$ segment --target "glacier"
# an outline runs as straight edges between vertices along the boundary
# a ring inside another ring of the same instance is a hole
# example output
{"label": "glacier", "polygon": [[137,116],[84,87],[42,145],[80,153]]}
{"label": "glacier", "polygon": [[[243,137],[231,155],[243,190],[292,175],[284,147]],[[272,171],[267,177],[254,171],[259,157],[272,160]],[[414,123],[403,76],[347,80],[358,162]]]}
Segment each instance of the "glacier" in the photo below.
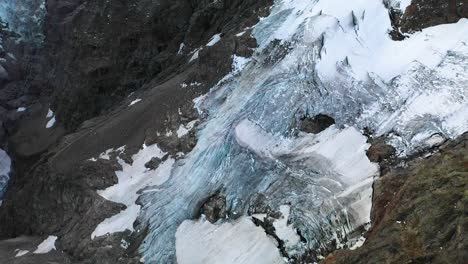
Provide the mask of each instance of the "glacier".
{"label": "glacier", "polygon": [[[362,131],[371,131],[373,136],[387,135],[401,158],[434,146],[468,131],[468,19],[462,19],[457,23],[431,27],[412,34],[402,41],[393,41],[388,34],[392,29],[388,11],[382,1],[364,0],[345,2],[338,0],[276,0],[267,17],[262,17],[251,33],[259,45],[251,59],[233,55],[232,72],[220,80],[208,93],[194,100],[194,106],[200,114],[200,119],[186,127],[179,127],[178,136],[196,129],[198,143],[188,155],[168,159],[156,172],[143,167],[151,156],[164,157],[157,145],[143,147],[133,158],[136,162],[130,165],[119,159],[123,169],[116,172],[119,183],[97,193],[109,200],[125,204],[127,209],[99,224],[91,237],[127,230],[139,232],[148,226],[148,233],[140,248],[144,263],[278,263],[287,262],[275,241],[253,222],[253,218],[262,219],[265,215],[250,215],[249,209],[259,196],[265,197],[269,206],[283,216],[274,222],[278,237],[285,241],[286,254],[293,258],[311,250],[318,253],[337,247],[355,247],[364,241],[353,231],[369,226],[372,195],[372,183],[379,174],[379,167],[367,158],[366,152],[370,146]],[[207,198],[219,193],[225,196],[229,216],[213,224],[198,214],[200,207]],[[317,134],[299,132],[295,126],[302,117],[324,114],[335,118],[336,124]],[[406,1],[392,1],[394,6],[404,9],[410,4]],[[216,34],[206,45],[215,45],[224,39]],[[107,160],[113,149],[98,156]],[[198,59],[198,50],[194,50],[190,62]]]}
{"label": "glacier", "polygon": [[[176,259],[182,263],[195,249],[211,263],[235,263],[236,255],[226,253],[217,259],[195,244],[202,243],[215,247],[218,240],[208,236],[201,243],[199,235],[207,230],[228,229],[232,234],[231,240],[249,241],[231,230],[244,223],[249,205],[259,193],[267,196],[269,205],[276,210],[286,205],[290,206],[289,222],[305,239],[289,251],[299,253],[309,249],[316,250],[325,249],[333,239],[339,245],[345,242],[352,231],[369,223],[373,179],[378,176],[378,166],[367,159],[365,153],[369,146],[361,131],[369,128],[375,136],[387,134],[401,157],[432,146],[447,138],[452,138],[468,130],[468,19],[462,19],[456,24],[435,26],[413,34],[403,41],[393,41],[389,36],[391,26],[388,11],[381,1],[364,0],[348,2],[336,0],[276,0],[268,17],[261,18],[252,33],[259,45],[253,56],[241,70],[234,71],[223,79],[206,95],[196,100],[196,106],[205,118],[197,129],[198,142],[193,151],[176,163],[168,180],[158,187],[158,191],[144,193],[137,201],[143,206],[139,221],[149,226],[148,234],[140,249],[145,263],[170,263]],[[221,190],[226,197],[232,227],[213,227],[202,220],[194,222],[202,201]],[[335,125],[316,135],[294,131],[293,124],[304,115],[327,114],[337,120]],[[252,260],[242,263],[269,263],[267,259],[254,261],[263,250],[257,252],[247,251]],[[187,235],[184,239],[197,241],[192,247],[180,239],[180,232],[194,232],[193,236]]]}
{"label": "glacier", "polygon": [[42,27],[45,19],[46,11],[46,5],[45,0],[2,0],[0,4],[0,18],[9,24],[9,29],[20,35],[20,40],[40,46],[44,39],[43,31]]}

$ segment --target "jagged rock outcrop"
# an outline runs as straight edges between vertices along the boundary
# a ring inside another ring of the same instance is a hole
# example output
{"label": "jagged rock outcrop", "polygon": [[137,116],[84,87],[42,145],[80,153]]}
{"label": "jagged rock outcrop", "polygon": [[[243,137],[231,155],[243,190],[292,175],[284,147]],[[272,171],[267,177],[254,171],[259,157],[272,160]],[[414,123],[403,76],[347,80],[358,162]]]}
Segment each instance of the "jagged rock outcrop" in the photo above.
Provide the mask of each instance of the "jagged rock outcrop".
{"label": "jagged rock outcrop", "polygon": [[412,0],[405,10],[392,7],[393,0],[387,0],[384,2],[388,7],[394,30],[390,34],[394,40],[401,40],[405,38],[405,34],[419,31],[425,28],[442,24],[452,23],[456,23],[459,19],[468,17],[468,6],[466,1],[460,0]]}
{"label": "jagged rock outcrop", "polygon": [[300,130],[307,133],[311,133],[316,134],[321,132],[332,125],[335,124],[335,120],[331,117],[323,114],[320,114],[313,117],[307,116],[301,118],[300,126]]}
{"label": "jagged rock outcrop", "polygon": [[456,23],[459,19],[468,17],[468,6],[465,0],[412,0],[410,4],[406,9],[400,22],[402,32],[413,32],[432,26],[449,23]]}

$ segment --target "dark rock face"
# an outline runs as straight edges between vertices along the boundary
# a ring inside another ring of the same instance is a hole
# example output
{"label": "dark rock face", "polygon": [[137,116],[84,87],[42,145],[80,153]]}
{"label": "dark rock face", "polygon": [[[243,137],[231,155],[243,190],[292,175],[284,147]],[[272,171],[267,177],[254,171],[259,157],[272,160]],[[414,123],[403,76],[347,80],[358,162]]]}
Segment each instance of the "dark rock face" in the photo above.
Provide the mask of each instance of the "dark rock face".
{"label": "dark rock face", "polygon": [[386,137],[384,136],[374,138],[370,138],[369,143],[370,141],[371,147],[366,151],[367,156],[371,162],[379,163],[382,175],[385,171],[386,173],[390,166],[394,164],[396,159],[395,154],[396,151],[394,147],[386,143]]}
{"label": "dark rock face", "polygon": [[468,4],[463,0],[412,0],[411,3],[404,12],[400,10],[389,7],[389,13],[393,28],[392,32],[389,32],[393,40],[403,40],[405,37],[404,33],[412,33],[421,30],[425,28],[442,24],[455,23],[462,18],[468,18]]}
{"label": "dark rock face", "polygon": [[400,22],[402,32],[407,32],[409,33],[420,30],[424,28],[441,24],[452,23],[456,23],[461,18],[468,18],[468,4],[463,0],[413,0],[410,6],[408,6]]}
{"label": "dark rock face", "polygon": [[[68,130],[74,130],[85,120],[108,111],[113,105],[151,80],[156,84],[181,71],[187,61],[188,52],[204,45],[216,33],[227,33],[232,30],[240,30],[257,19],[251,15],[259,7],[266,6],[270,1],[218,1],[214,2],[182,0],[178,1],[160,0],[156,3],[150,0],[128,1],[66,1],[48,0],[47,5],[49,13],[46,23],[46,53],[52,56],[48,59],[52,64],[51,74],[55,93],[55,107],[58,113],[58,117]],[[230,67],[229,61],[221,60],[225,67],[218,67],[216,71],[222,71]],[[202,74],[210,74],[209,70]]]}
{"label": "dark rock face", "polygon": [[313,117],[306,116],[306,117],[301,118],[300,126],[300,130],[305,132],[307,133],[311,133],[316,134],[321,132],[329,127],[334,124],[335,124],[335,120],[331,117],[323,114],[320,114]]}
{"label": "dark rock face", "polygon": [[212,223],[214,223],[221,219],[222,219],[226,218],[227,214],[226,203],[226,199],[223,195],[216,194],[212,196],[208,198],[208,199],[203,205],[201,209],[201,214],[204,214],[208,220]]}
{"label": "dark rock face", "polygon": [[[162,161],[162,159],[155,157],[152,158],[152,159],[145,164],[145,167],[152,170],[158,169],[157,168],[160,164]],[[167,157],[167,156],[168,155],[164,156]]]}
{"label": "dark rock face", "polygon": [[427,158],[418,158],[410,162],[407,168],[394,169],[377,180],[374,185],[372,217],[373,227],[367,235],[367,240],[363,246],[353,251],[344,250],[335,252],[326,259],[323,263],[464,263],[468,257],[466,250],[468,243],[466,231],[467,222],[465,205],[467,201],[466,191],[468,187],[468,134],[464,134],[457,139],[442,146],[438,152]]}
{"label": "dark rock face", "polygon": [[45,103],[44,97],[48,95],[50,90],[46,88],[46,82],[40,76],[43,71],[41,64],[43,60],[38,54],[38,47],[36,43],[27,41],[29,38],[20,35],[12,30],[7,23],[0,18],[0,119],[0,148],[8,149],[7,142],[7,138],[15,133],[18,121],[34,112],[35,106]]}
{"label": "dark rock face", "polygon": [[[44,48],[37,54],[38,61],[30,67],[36,67],[38,72],[25,87],[26,91],[35,94],[26,114],[15,122],[4,139],[10,147],[13,160],[14,173],[0,211],[0,239],[26,235],[58,235],[57,248],[69,255],[71,260],[83,263],[139,263],[138,248],[146,233],[143,229],[133,233],[123,232],[93,239],[90,235],[99,223],[122,210],[125,206],[107,201],[95,192],[117,183],[115,172],[119,167],[114,158],[109,161],[99,160],[93,163],[89,159],[108,149],[126,146],[126,152],[120,158],[131,163],[131,156],[139,150],[143,143],[150,145],[156,143],[172,157],[192,149],[196,141],[194,130],[179,138],[176,132],[180,125],[185,125],[199,118],[193,109],[193,99],[208,91],[208,89],[231,70],[232,55],[250,56],[257,42],[247,33],[240,37],[234,36],[257,22],[259,15],[266,15],[271,1],[238,0],[213,2],[180,0],[155,2],[149,0],[125,1],[91,1],[71,0],[67,1],[47,0]],[[19,81],[12,84],[10,79],[8,86],[0,90],[8,99],[5,103],[6,116],[12,107],[19,105],[17,100],[24,94],[16,94]],[[56,113],[57,123],[53,128],[45,129],[46,115],[49,107]],[[221,34],[222,38],[215,46],[204,46],[214,34]],[[217,204],[213,209],[213,218],[223,216]],[[198,59],[189,62],[194,50],[201,48]],[[148,167],[157,168],[157,160],[148,160]],[[129,108],[130,102],[138,98],[143,100]],[[121,247],[122,239],[128,242],[128,248]],[[182,84],[198,83],[187,87]]]}

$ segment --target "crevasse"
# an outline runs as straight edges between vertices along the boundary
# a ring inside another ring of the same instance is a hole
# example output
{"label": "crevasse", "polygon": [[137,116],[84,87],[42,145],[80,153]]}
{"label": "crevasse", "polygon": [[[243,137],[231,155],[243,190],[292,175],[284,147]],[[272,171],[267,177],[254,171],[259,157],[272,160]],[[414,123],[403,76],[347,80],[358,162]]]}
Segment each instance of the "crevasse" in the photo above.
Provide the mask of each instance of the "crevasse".
{"label": "crevasse", "polygon": [[[402,156],[437,143],[440,139],[457,136],[468,129],[468,59],[468,20],[462,18],[458,23],[428,28],[400,42],[392,41],[387,34],[391,28],[388,12],[380,1],[366,0],[345,2],[338,0],[319,1],[293,0],[277,0],[269,16],[260,20],[252,32],[260,46],[248,64],[227,76],[197,103],[197,107],[208,115],[197,131],[198,143],[191,153],[175,164],[169,180],[156,189],[152,188],[140,197],[139,203],[143,206],[139,221],[149,227],[148,234],[140,249],[146,263],[175,263],[177,249],[175,241],[176,230],[186,220],[196,218],[201,202],[219,190],[225,195],[232,219],[247,213],[247,208],[257,193],[265,194],[271,207],[278,211],[282,205],[290,205],[290,220],[306,241],[297,247],[295,253],[305,249],[323,249],[332,239],[340,243],[349,232],[369,221],[372,181],[379,169],[366,158],[365,151],[369,147],[360,131],[367,126],[377,135],[389,133],[393,143]],[[314,115],[321,113],[335,117],[337,124],[316,135],[299,133],[293,129],[293,124],[305,114]],[[256,252],[241,252],[248,255]]]}

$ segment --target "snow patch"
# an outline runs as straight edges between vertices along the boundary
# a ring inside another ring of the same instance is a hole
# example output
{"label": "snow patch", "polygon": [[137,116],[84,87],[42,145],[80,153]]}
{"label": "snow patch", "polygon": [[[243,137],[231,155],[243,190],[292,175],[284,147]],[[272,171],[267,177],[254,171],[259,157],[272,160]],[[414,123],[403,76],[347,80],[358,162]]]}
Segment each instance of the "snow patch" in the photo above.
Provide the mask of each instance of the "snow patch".
{"label": "snow patch", "polygon": [[47,122],[46,127],[47,128],[51,128],[55,125],[56,121],[55,115],[54,117],[53,117]]}
{"label": "snow patch", "polygon": [[20,257],[25,255],[29,253],[31,253],[27,250],[21,250],[17,249],[16,252],[17,252],[15,256],[16,257]]}
{"label": "snow patch", "polygon": [[45,254],[50,252],[51,251],[56,249],[55,244],[56,241],[58,237],[56,236],[49,236],[49,237],[45,239],[42,243],[38,245],[37,249],[32,253],[37,254]]}
{"label": "snow patch", "polygon": [[185,47],[185,44],[183,43],[181,43],[178,50],[177,54],[180,55],[182,54]]}
{"label": "snow patch", "polygon": [[232,74],[235,74],[241,72],[251,60],[251,58],[247,58],[235,55],[233,55],[232,58],[233,58],[232,69]]}
{"label": "snow patch", "polygon": [[182,124],[180,125],[177,131],[177,134],[178,138],[181,138],[186,135],[193,129],[195,125],[198,121],[199,120],[193,120],[186,125]]}
{"label": "snow patch", "polygon": [[175,161],[173,158],[169,158],[162,162],[156,170],[150,170],[144,165],[154,157],[159,158],[163,158],[167,153],[163,152],[156,144],[149,146],[144,145],[142,149],[136,154],[132,156],[133,164],[128,164],[118,157],[117,159],[123,170],[115,172],[118,178],[118,183],[103,190],[98,191],[98,194],[108,200],[126,205],[128,207],[118,214],[106,219],[96,227],[91,236],[93,239],[97,236],[101,236],[110,233],[121,232],[127,230],[134,231],[133,224],[139,214],[141,206],[135,203],[140,195],[139,191],[147,187],[160,185],[169,179]]}
{"label": "snow patch", "polygon": [[54,112],[50,109],[48,109],[48,114],[47,112],[46,118],[52,118],[54,116]]}
{"label": "snow patch", "polygon": [[238,221],[231,223],[224,223],[220,225],[215,225],[203,218],[197,221],[186,220],[178,227],[176,235],[176,255],[178,264],[216,264],[220,263],[227,264],[276,264],[285,263],[281,256],[273,239],[267,236],[264,230],[260,227],[255,226],[251,220],[245,217],[241,217]]}
{"label": "snow patch", "polygon": [[400,9],[403,13],[405,12],[407,7],[411,5],[412,0],[401,0],[400,3],[399,7]]}
{"label": "snow patch", "polygon": [[366,238],[362,236],[358,238],[354,245],[349,248],[351,250],[355,250],[363,245],[366,240]]}
{"label": "snow patch", "polygon": [[286,205],[282,205],[281,207],[280,205],[280,211],[282,215],[280,219],[276,220],[272,223],[275,228],[275,232],[278,237],[283,241],[284,241],[286,248],[291,248],[298,244],[300,242],[300,238],[295,229],[290,225],[288,225],[288,221],[290,213],[290,206]]}
{"label": "snow patch", "polygon": [[204,112],[203,111],[201,107],[201,106],[204,100],[206,99],[207,95],[208,94],[204,94],[197,97],[192,100],[194,104],[194,108],[196,109],[198,114],[200,115]]}
{"label": "snow patch", "polygon": [[18,109],[17,107],[17,112],[22,112],[26,111],[26,108],[24,107],[19,107]]}
{"label": "snow patch", "polygon": [[247,31],[243,31],[241,32],[237,34],[236,33],[236,37],[240,37],[244,35],[246,32]]}
{"label": "snow patch", "polygon": [[128,105],[129,107],[134,105],[142,101],[142,99],[136,99],[134,100]]}
{"label": "snow patch", "polygon": [[202,49],[203,48],[200,48],[196,49],[196,50],[192,52],[192,56],[189,61],[189,63],[199,58],[199,53]]}
{"label": "snow patch", "polygon": [[110,155],[113,153],[122,154],[125,150],[126,147],[124,146],[122,146],[116,149],[112,148],[108,149],[105,151],[99,154],[98,158],[94,158],[94,157],[89,159],[90,161],[94,161],[95,163],[98,159],[109,160],[110,160]]}
{"label": "snow patch", "polygon": [[213,36],[212,37],[206,45],[207,46],[213,46],[221,40],[221,34],[216,34]]}
{"label": "snow patch", "polygon": [[50,109],[48,109],[48,114],[47,112],[46,119],[49,121],[46,124],[46,128],[51,128],[55,125],[56,121],[55,115],[53,111]]}

